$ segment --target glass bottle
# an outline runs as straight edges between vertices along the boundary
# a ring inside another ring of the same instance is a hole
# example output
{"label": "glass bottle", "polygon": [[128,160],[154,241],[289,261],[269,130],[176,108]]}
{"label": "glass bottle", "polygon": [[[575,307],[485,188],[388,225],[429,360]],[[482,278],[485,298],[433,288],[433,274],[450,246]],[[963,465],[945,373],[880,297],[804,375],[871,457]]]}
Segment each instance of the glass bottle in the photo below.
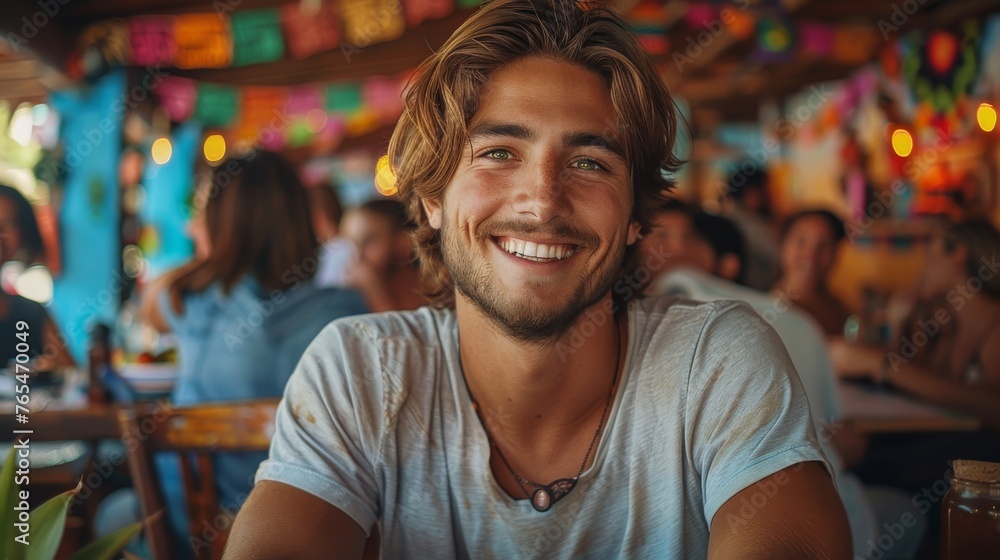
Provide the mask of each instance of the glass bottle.
{"label": "glass bottle", "polygon": [[1000,549],[1000,464],[977,461],[956,460],[953,465],[954,470],[948,474],[950,486],[942,502],[942,560],[976,560],[995,559]]}

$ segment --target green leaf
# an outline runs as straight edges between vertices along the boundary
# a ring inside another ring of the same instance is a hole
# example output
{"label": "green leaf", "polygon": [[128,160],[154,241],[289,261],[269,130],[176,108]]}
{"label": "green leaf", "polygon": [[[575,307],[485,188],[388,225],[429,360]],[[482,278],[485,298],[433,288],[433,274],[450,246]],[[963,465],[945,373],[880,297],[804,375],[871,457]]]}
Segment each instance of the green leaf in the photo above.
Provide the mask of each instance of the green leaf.
{"label": "green leaf", "polygon": [[69,560],[112,560],[118,552],[140,533],[143,527],[143,522],[136,522],[103,537],[91,543],[73,555]]}
{"label": "green leaf", "polygon": [[0,550],[3,558],[11,560],[20,560],[24,555],[26,546],[18,543],[14,539],[20,532],[14,527],[17,517],[17,513],[14,509],[18,502],[18,487],[15,483],[16,459],[17,449],[11,448],[0,471],[0,521]]}
{"label": "green leaf", "polygon": [[65,527],[65,521],[70,503],[82,485],[78,485],[75,489],[63,493],[51,499],[40,506],[31,514],[31,531],[30,544],[24,557],[28,560],[52,560],[57,552]]}

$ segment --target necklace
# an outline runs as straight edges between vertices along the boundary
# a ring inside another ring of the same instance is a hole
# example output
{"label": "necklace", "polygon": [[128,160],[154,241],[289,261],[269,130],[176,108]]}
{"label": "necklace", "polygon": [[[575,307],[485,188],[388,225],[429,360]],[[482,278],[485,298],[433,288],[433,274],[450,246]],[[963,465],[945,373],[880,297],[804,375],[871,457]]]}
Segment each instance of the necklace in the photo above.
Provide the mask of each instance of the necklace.
{"label": "necklace", "polygon": [[[495,450],[507,469],[517,482],[535,510],[541,512],[546,512],[557,502],[574,489],[587,464],[596,443],[602,432],[609,408],[615,393],[619,370],[621,363],[621,338],[620,327],[616,324],[616,364],[611,388],[607,399],[596,431],[586,453],[577,475],[571,478],[559,478],[546,485],[525,478],[514,471],[499,447],[490,435],[482,419],[478,404],[468,388],[473,407],[482,424],[488,440],[491,446]],[[533,492],[529,493],[527,486],[534,487]]]}

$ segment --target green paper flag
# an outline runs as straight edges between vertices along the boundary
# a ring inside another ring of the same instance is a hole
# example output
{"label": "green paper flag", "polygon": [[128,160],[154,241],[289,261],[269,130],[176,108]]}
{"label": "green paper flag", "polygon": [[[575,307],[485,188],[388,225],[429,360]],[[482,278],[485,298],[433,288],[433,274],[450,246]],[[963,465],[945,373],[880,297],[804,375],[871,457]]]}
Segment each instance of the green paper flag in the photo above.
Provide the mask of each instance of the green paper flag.
{"label": "green paper flag", "polygon": [[235,119],[239,104],[236,89],[231,87],[203,83],[199,83],[195,111],[195,118],[201,122],[205,127],[223,127],[232,123]]}
{"label": "green paper flag", "polygon": [[358,110],[362,107],[362,94],[360,84],[356,83],[341,84],[328,86],[326,92],[326,107],[328,111],[346,114],[350,114]]}
{"label": "green paper flag", "polygon": [[461,8],[473,8],[478,6],[482,4],[483,0],[457,0],[457,5]]}
{"label": "green paper flag", "polygon": [[248,11],[237,11],[232,14],[230,22],[233,46],[233,66],[242,66],[273,61],[282,58],[284,51],[284,43],[277,9],[264,9]]}

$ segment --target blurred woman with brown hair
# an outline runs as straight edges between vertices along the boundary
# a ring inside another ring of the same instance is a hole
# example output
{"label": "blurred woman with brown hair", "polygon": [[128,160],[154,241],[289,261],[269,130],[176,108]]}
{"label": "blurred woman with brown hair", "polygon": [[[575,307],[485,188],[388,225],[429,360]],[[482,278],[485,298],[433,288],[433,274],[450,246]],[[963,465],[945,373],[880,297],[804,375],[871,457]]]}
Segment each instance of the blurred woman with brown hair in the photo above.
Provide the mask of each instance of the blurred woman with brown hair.
{"label": "blurred woman with brown hair", "polygon": [[895,329],[894,344],[888,349],[838,343],[833,344],[833,354],[838,371],[848,377],[870,377],[879,382],[888,382],[899,389],[932,403],[963,411],[982,419],[992,428],[1000,430],[1000,259],[1000,233],[989,221],[980,219],[951,225],[933,237],[927,250],[925,265],[915,287],[916,300],[901,327]]}
{"label": "blurred woman with brown hair", "polygon": [[[162,331],[173,331],[179,343],[180,374],[172,395],[172,403],[182,405],[219,401],[232,401],[281,396],[286,383],[307,346],[326,324],[340,317],[368,312],[362,297],[353,291],[317,287],[314,282],[319,245],[310,220],[308,195],[295,170],[280,155],[258,151],[215,168],[204,211],[205,255],[151,283],[144,297],[142,312],[145,321]],[[267,453],[242,453],[216,457],[220,505],[232,509],[238,508],[252,486],[253,474]],[[174,457],[165,457],[159,466],[174,529],[184,530],[183,485],[173,475],[169,461]]]}

